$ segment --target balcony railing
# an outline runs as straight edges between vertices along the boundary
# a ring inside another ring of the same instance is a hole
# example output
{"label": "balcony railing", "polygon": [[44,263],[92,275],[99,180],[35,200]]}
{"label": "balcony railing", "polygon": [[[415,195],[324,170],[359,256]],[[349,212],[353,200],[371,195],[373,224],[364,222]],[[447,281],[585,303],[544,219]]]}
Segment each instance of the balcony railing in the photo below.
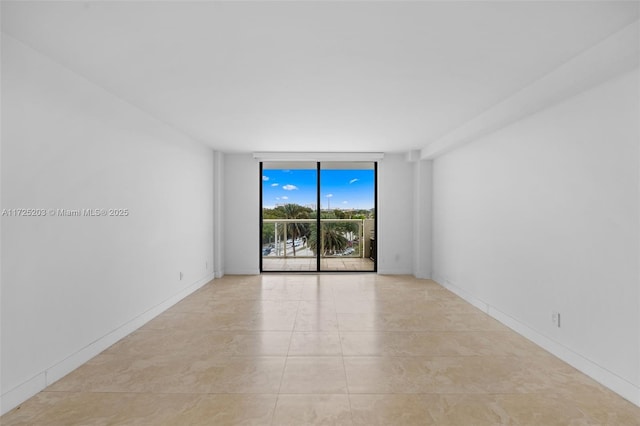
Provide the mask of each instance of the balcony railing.
{"label": "balcony railing", "polygon": [[320,219],[320,233],[317,232],[317,219],[263,219],[263,233],[262,256],[266,258],[314,258],[318,255],[324,258],[328,257],[369,258],[371,251],[370,247],[373,234],[374,219]]}

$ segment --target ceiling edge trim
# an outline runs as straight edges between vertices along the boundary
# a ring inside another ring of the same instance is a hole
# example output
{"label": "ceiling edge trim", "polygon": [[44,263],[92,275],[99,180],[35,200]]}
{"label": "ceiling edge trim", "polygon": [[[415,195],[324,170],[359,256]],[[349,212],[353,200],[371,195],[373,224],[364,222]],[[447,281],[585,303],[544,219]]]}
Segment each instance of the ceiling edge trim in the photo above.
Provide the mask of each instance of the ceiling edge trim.
{"label": "ceiling edge trim", "polygon": [[433,159],[496,131],[535,113],[576,95],[628,71],[638,66],[640,55],[640,21],[638,19],[560,66],[528,86],[442,137],[427,145],[421,151],[420,158],[425,159]]}
{"label": "ceiling edge trim", "polygon": [[384,158],[384,154],[375,152],[253,152],[253,158],[258,161],[334,161],[332,162],[345,161],[349,162],[358,161],[377,161]]}

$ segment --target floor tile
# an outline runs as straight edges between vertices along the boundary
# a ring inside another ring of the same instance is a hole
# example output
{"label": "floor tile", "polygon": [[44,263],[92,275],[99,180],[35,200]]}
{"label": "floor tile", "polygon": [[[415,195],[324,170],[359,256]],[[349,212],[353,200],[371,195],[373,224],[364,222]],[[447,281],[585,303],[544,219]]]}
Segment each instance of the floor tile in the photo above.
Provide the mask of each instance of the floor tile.
{"label": "floor tile", "polygon": [[278,399],[273,421],[274,425],[282,426],[319,425],[352,425],[350,405],[348,396],[340,394],[336,395],[292,395],[280,394]]}
{"label": "floor tile", "polygon": [[184,330],[191,329],[195,323],[202,329],[210,330],[239,331],[292,331],[296,320],[297,310],[291,310],[289,311],[270,311],[250,313],[202,312],[165,312],[162,316],[151,321],[144,328],[170,331],[175,330]]}
{"label": "floor tile", "polygon": [[475,332],[462,331],[458,332],[341,332],[342,349],[344,356],[483,356],[493,355],[498,356],[529,356],[533,353],[540,353],[541,349],[534,345],[518,339],[511,339],[503,332]]}
{"label": "floor tile", "polygon": [[338,332],[338,319],[334,310],[321,308],[315,309],[309,308],[305,309],[300,307],[295,320],[294,331],[298,332],[309,331],[317,331]]}
{"label": "floor tile", "polygon": [[165,393],[277,393],[282,375],[285,361],[285,357],[199,358],[182,358],[163,354],[144,357],[124,357],[103,354],[97,357],[52,385],[47,389],[52,391],[91,392],[142,392]]}
{"label": "floor tile", "polygon": [[293,332],[291,339],[291,343],[288,355],[291,356],[341,356],[342,352],[339,334],[330,332]]}
{"label": "floor tile", "polygon": [[138,331],[107,349],[103,354],[117,354],[131,356],[144,356],[150,352],[159,353],[184,354],[184,356],[214,356],[218,357],[233,356],[286,356],[288,351],[291,338],[291,332],[266,331],[220,331],[200,329],[190,330],[178,330],[167,333],[163,331],[142,329]]}
{"label": "floor tile", "polygon": [[337,313],[338,326],[341,331],[391,331],[396,332],[419,331],[503,331],[507,328],[484,313],[467,313],[463,314],[447,313],[435,314],[428,311],[412,312],[403,310],[399,312],[367,313]]}
{"label": "floor tile", "polygon": [[[640,426],[640,408],[628,401],[621,398],[611,391],[600,386],[597,386],[589,390],[577,390],[569,394],[559,395],[551,392],[547,398],[555,400],[551,404],[559,409],[566,408],[567,406],[576,408],[587,415],[594,420],[596,424],[609,425],[621,425]],[[545,406],[545,401],[541,401],[540,405],[543,410]]]}
{"label": "floor tile", "polygon": [[537,426],[541,425],[556,426],[573,424],[586,425],[599,424],[592,418],[573,405],[560,402],[548,396],[537,394],[482,395],[472,394],[464,395],[443,395],[439,397],[440,401],[439,405],[430,410],[436,424],[448,425],[471,424],[508,424]]}
{"label": "floor tile", "polygon": [[159,425],[266,425],[270,424],[276,401],[277,395],[231,395],[227,394],[213,395],[185,394],[117,393],[89,393],[42,392],[2,418],[2,425],[7,426],[27,425],[32,426],[106,425],[118,425],[129,424],[154,426]]}
{"label": "floor tile", "polygon": [[[345,357],[344,360],[349,390],[350,393],[510,393],[542,392],[550,388],[548,374],[565,381],[572,378],[571,373],[550,368],[545,368],[516,357],[474,356],[472,357]],[[589,387],[583,384],[580,389]]]}
{"label": "floor tile", "polygon": [[289,394],[340,394],[347,393],[347,386],[343,361],[341,357],[288,357],[284,372],[280,389],[280,393]]}
{"label": "floor tile", "polygon": [[438,396],[431,398],[436,400],[430,402],[428,398],[422,395],[384,394],[373,395],[371,394],[357,395],[351,394],[349,396],[352,412],[353,424],[359,426],[392,426],[390,425],[398,426],[429,425],[436,424],[435,419],[431,416],[430,412],[434,407],[438,407]]}
{"label": "floor tile", "polygon": [[248,425],[269,425],[273,415],[277,396],[266,394],[210,394],[199,396],[187,410],[164,417],[158,417],[154,424],[175,426],[190,425]]}

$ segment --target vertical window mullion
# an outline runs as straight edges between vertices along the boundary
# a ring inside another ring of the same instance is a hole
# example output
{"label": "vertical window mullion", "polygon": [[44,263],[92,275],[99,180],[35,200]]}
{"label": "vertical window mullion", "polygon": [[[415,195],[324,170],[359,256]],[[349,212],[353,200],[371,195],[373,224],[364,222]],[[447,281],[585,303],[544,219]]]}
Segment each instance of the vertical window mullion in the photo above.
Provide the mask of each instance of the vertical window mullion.
{"label": "vertical window mullion", "polygon": [[260,231],[259,238],[259,269],[262,274],[263,270],[263,263],[262,248],[263,240],[262,242],[263,228],[263,187],[262,183],[263,167],[263,163],[262,160],[259,164],[259,176],[260,188],[259,207],[260,211],[259,216],[260,226],[259,233]]}
{"label": "vertical window mullion", "polygon": [[321,163],[317,161],[317,211],[316,234],[316,247],[317,251],[316,256],[316,271],[319,272],[321,271],[321,247],[322,243],[321,230],[321,195],[320,191],[321,187],[321,179],[320,175],[321,167]]}

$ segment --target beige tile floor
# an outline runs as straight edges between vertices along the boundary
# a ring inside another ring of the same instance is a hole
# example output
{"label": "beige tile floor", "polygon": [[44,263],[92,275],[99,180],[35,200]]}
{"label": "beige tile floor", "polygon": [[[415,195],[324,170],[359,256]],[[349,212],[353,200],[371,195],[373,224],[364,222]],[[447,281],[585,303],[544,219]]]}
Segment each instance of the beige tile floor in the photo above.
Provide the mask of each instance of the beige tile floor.
{"label": "beige tile floor", "polygon": [[230,276],[215,280],[0,419],[1,425],[316,425],[640,425],[640,408],[636,407],[518,335],[433,282],[406,277],[369,274],[338,274],[330,275],[290,275]]}

